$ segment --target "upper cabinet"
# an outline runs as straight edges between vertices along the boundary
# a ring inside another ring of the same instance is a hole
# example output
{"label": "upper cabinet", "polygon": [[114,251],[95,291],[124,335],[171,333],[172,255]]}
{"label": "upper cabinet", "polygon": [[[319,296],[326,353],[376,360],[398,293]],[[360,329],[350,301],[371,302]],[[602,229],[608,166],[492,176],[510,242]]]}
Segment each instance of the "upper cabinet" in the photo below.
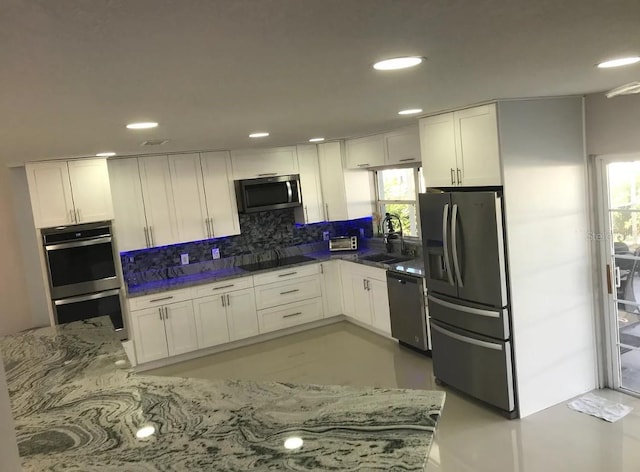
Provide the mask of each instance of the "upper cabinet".
{"label": "upper cabinet", "polygon": [[296,149],[295,145],[289,147],[285,147],[265,149],[256,149],[236,151],[231,151],[231,157],[233,173],[233,180],[249,179],[285,175],[298,174],[298,163]]}
{"label": "upper cabinet", "polygon": [[295,208],[295,215],[296,223],[301,224],[307,224],[320,222],[325,220],[324,213],[324,208],[321,185],[317,146],[313,144],[309,145],[297,145],[297,152],[302,202],[302,207]]}
{"label": "upper cabinet", "polygon": [[350,169],[360,169],[372,167],[385,166],[385,142],[384,135],[374,135],[360,138],[346,140],[346,167]]}
{"label": "upper cabinet", "polygon": [[420,120],[420,140],[424,178],[427,187],[477,186],[496,186],[502,184],[500,165],[496,108],[495,104],[491,104],[425,118]]}
{"label": "upper cabinet", "polygon": [[240,234],[239,218],[237,208],[237,203],[232,175],[231,154],[227,151],[201,153],[200,156],[206,201],[209,233],[211,237],[220,237]]}
{"label": "upper cabinet", "polygon": [[27,164],[26,168],[35,226],[41,228],[106,220],[113,219],[113,210],[106,159],[83,159],[71,161],[53,161]]}
{"label": "upper cabinet", "polygon": [[344,142],[329,142],[318,145],[319,166],[326,221],[339,221],[372,216],[372,198],[370,173],[362,170],[352,170],[344,168]]}
{"label": "upper cabinet", "polygon": [[421,159],[420,148],[420,141],[417,127],[412,126],[384,134],[385,154],[385,165],[401,164],[420,163]]}
{"label": "upper cabinet", "polygon": [[[174,202],[174,195],[171,176],[168,161],[168,156],[146,156],[138,159],[139,163],[142,192],[147,224],[149,247],[171,244],[179,241],[176,223],[176,212]],[[116,223],[118,217],[116,213]]]}

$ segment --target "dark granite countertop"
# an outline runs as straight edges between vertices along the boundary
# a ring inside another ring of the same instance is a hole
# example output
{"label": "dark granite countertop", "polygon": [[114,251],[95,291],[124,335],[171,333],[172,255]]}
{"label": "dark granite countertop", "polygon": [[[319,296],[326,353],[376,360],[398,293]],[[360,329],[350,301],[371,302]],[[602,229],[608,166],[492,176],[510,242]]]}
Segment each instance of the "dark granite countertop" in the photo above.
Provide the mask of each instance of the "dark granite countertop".
{"label": "dark granite countertop", "polygon": [[[4,360],[23,471],[57,470],[74,471],[222,471],[311,470],[424,471],[445,396],[444,392],[432,391],[289,384],[285,383],[224,380],[213,381],[140,375],[132,372],[107,317],[48,328],[43,328],[0,338],[0,351]],[[154,432],[146,438],[140,437],[146,426]],[[289,450],[284,445],[296,441],[301,447]]]}

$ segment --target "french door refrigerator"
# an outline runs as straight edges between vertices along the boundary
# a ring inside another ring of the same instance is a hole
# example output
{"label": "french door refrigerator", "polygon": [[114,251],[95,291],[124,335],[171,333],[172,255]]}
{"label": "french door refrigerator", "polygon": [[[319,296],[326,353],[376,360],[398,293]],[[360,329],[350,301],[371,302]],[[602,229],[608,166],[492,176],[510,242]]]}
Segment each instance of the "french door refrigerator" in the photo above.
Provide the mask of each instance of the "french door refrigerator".
{"label": "french door refrigerator", "polygon": [[433,368],[436,379],[498,408],[511,417],[517,416],[507,282],[508,278],[506,261],[502,198],[501,191],[461,191],[419,194],[419,199],[428,305],[431,323]]}

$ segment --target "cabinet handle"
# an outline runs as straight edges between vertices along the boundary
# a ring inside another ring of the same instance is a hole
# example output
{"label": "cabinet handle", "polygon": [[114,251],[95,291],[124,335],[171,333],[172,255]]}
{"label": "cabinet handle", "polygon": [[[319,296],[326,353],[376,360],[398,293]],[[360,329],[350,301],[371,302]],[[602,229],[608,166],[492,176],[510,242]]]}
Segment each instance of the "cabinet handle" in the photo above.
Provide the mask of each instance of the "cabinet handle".
{"label": "cabinet handle", "polygon": [[278,275],[278,277],[283,277],[297,274],[297,272],[289,272],[287,273],[286,273]]}
{"label": "cabinet handle", "polygon": [[149,248],[150,246],[148,231],[148,229],[146,226],[142,229],[144,229],[145,237],[146,247]]}
{"label": "cabinet handle", "polygon": [[159,314],[160,321],[161,320],[163,320],[162,309],[162,307],[160,307],[158,308]]}
{"label": "cabinet handle", "polygon": [[209,222],[209,218],[205,218],[205,222],[206,234],[207,238],[209,238],[211,237],[210,230]]}
{"label": "cabinet handle", "polygon": [[323,264],[320,264],[321,274],[324,274],[324,268]]}
{"label": "cabinet handle", "polygon": [[225,301],[225,295],[223,295],[225,294],[221,295],[221,302],[223,307],[225,307],[226,306]]}
{"label": "cabinet handle", "polygon": [[173,296],[168,296],[166,297],[155,299],[150,300],[150,303],[154,303],[156,302],[168,300],[173,299]]}
{"label": "cabinet handle", "polygon": [[289,315],[284,315],[283,318],[287,318],[301,315],[303,313],[301,312],[295,312],[297,313],[287,314]]}
{"label": "cabinet handle", "polygon": [[309,221],[308,212],[307,206],[305,204],[304,208],[305,216],[305,222],[308,222]]}
{"label": "cabinet handle", "polygon": [[366,290],[367,290],[366,281],[366,279],[363,279],[363,289]]}
{"label": "cabinet handle", "polygon": [[299,291],[299,289],[292,289],[294,290],[284,291],[286,292],[281,292],[280,295],[284,295],[294,293]]}
{"label": "cabinet handle", "polygon": [[209,237],[213,238],[215,236],[215,232],[214,228],[213,219],[211,218],[209,218],[209,221],[211,236]]}
{"label": "cabinet handle", "polygon": [[403,159],[400,159],[399,162],[406,162],[415,160],[415,158],[407,158]]}
{"label": "cabinet handle", "polygon": [[169,314],[168,307],[164,307],[165,317],[165,319],[168,319],[169,318]]}
{"label": "cabinet handle", "polygon": [[213,291],[229,288],[233,287],[236,285],[234,284],[228,284],[223,286],[212,288]]}
{"label": "cabinet handle", "polygon": [[230,300],[230,295],[228,294],[227,293],[226,298],[227,306],[230,306],[231,305]]}
{"label": "cabinet handle", "polygon": [[330,220],[329,215],[329,208],[328,203],[325,203],[325,211],[326,209],[325,216],[325,220],[328,221]]}
{"label": "cabinet handle", "polygon": [[370,282],[367,278],[367,289],[368,291],[372,290],[370,288]]}
{"label": "cabinet handle", "polygon": [[155,244],[153,230],[152,226],[150,226],[148,227],[149,231],[149,236],[151,244],[151,247],[155,246]]}
{"label": "cabinet handle", "polygon": [[461,185],[462,183],[461,171],[458,167],[456,170],[457,176],[458,185]]}
{"label": "cabinet handle", "polygon": [[69,212],[70,222],[73,223],[75,222],[74,218],[74,214],[72,209],[70,209]]}
{"label": "cabinet handle", "polygon": [[451,175],[451,184],[454,185],[455,185],[455,176],[454,169],[452,168],[450,169]]}
{"label": "cabinet handle", "polygon": [[365,163],[363,164],[359,164],[356,166],[361,167],[369,167],[369,163]]}
{"label": "cabinet handle", "polygon": [[259,177],[266,176],[275,176],[278,174],[275,172],[271,173],[264,173],[258,174]]}
{"label": "cabinet handle", "polygon": [[79,223],[81,220],[81,214],[80,209],[76,209],[77,216],[76,221],[77,222]]}

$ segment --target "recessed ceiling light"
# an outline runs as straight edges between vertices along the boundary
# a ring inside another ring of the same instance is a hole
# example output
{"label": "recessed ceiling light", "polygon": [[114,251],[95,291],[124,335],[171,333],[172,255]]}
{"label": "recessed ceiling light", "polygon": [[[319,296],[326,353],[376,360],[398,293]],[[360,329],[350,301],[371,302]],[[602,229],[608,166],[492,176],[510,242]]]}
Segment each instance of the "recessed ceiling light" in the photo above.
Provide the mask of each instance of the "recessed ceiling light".
{"label": "recessed ceiling light", "polygon": [[317,142],[321,142],[325,140],[325,138],[319,137],[315,138],[308,139],[310,140],[308,141],[314,143]]}
{"label": "recessed ceiling light", "polygon": [[270,136],[268,132],[254,132],[249,135],[250,138],[258,138]]}
{"label": "recessed ceiling light", "polygon": [[299,437],[290,437],[285,440],[284,445],[285,448],[291,450],[300,449],[298,448],[302,447],[304,441]]}
{"label": "recessed ceiling light", "polygon": [[136,123],[131,123],[125,126],[129,129],[147,129],[154,128],[158,126],[158,122],[140,122]]}
{"label": "recessed ceiling light", "polygon": [[155,433],[155,427],[151,425],[147,425],[139,429],[136,433],[136,437],[139,439],[143,439],[149,437]]}
{"label": "recessed ceiling light", "polygon": [[407,57],[400,57],[383,60],[378,62],[373,65],[374,69],[379,70],[395,70],[407,68],[417,66],[423,61],[423,57],[413,56]]}
{"label": "recessed ceiling light", "polygon": [[640,56],[633,56],[631,57],[626,57],[614,59],[602,62],[597,65],[598,68],[613,68],[628,65],[634,64],[640,62]]}
{"label": "recessed ceiling light", "polygon": [[402,110],[397,113],[400,115],[409,115],[421,113],[423,110],[419,108],[414,108],[416,109],[408,109]]}
{"label": "recessed ceiling light", "polygon": [[102,152],[96,154],[96,157],[111,157],[116,155],[116,153],[114,152]]}

